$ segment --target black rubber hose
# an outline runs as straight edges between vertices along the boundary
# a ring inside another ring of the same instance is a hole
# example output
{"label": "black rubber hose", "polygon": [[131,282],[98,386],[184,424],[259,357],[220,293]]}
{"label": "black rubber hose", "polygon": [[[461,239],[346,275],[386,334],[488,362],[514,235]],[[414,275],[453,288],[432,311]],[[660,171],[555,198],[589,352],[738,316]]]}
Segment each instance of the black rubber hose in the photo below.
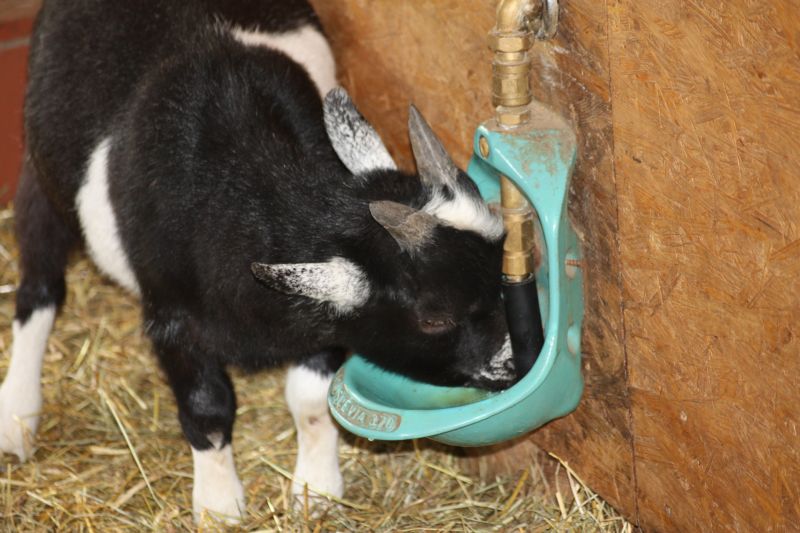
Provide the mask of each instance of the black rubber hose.
{"label": "black rubber hose", "polygon": [[534,365],[544,344],[544,334],[542,323],[535,276],[531,275],[526,279],[520,282],[512,282],[504,279],[502,283],[506,314],[515,366],[518,378],[522,378]]}

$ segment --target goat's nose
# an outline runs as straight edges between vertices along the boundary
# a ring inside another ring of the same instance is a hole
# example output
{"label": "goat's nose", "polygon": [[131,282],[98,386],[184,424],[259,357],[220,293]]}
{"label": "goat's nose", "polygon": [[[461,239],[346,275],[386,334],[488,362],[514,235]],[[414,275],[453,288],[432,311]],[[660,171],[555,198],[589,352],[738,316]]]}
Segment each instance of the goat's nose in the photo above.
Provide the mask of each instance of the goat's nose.
{"label": "goat's nose", "polygon": [[480,386],[495,389],[504,387],[516,381],[517,375],[515,368],[511,339],[509,335],[506,335],[504,342],[498,351],[491,356],[477,371],[473,377],[474,382]]}

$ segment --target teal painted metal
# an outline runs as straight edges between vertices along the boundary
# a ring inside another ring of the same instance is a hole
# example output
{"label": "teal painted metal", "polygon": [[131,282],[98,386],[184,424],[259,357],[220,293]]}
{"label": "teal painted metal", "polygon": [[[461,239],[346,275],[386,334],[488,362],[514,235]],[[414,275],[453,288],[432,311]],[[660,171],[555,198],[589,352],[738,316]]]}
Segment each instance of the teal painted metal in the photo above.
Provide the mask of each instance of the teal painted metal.
{"label": "teal painted metal", "polygon": [[[566,199],[577,150],[574,132],[562,118],[542,104],[532,103],[532,122],[525,128],[505,131],[492,120],[478,127],[474,140],[474,154],[467,171],[488,202],[500,202],[500,174],[507,176],[519,187],[534,207],[539,217],[537,228],[539,243],[544,243],[542,262],[536,273],[546,341],[538,359],[528,374],[509,390],[493,393],[467,388],[447,388],[420,383],[376,367],[357,355],[350,358],[336,374],[329,392],[329,403],[333,416],[348,431],[369,439],[398,440],[426,437],[449,444],[464,446],[486,445],[514,438],[574,410],[582,394],[583,381],[580,369],[580,336],[583,313],[582,273],[579,267],[568,265],[568,260],[579,260],[581,256],[576,235],[567,218]],[[479,143],[484,137],[490,146],[487,158],[481,155]]]}

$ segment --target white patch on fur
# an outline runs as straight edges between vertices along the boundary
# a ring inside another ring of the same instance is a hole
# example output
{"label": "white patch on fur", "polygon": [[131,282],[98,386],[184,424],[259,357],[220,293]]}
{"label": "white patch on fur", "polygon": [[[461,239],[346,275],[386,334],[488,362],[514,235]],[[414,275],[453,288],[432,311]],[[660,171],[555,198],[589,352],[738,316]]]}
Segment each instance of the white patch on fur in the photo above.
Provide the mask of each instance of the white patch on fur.
{"label": "white patch on fur", "polygon": [[325,95],[333,88],[337,86],[335,61],[329,45],[324,36],[316,29],[310,25],[305,25],[297,29],[283,33],[270,33],[253,30],[246,30],[236,26],[230,30],[234,38],[246,46],[265,46],[282,52],[304,67],[315,84],[321,96]]}
{"label": "white patch on fur", "polygon": [[436,190],[427,204],[423,207],[423,211],[433,215],[447,224],[457,229],[472,231],[478,233],[492,242],[502,238],[504,231],[503,221],[501,216],[492,212],[484,202],[457,188],[450,188],[454,193],[454,199],[447,200],[440,190]]}
{"label": "white patch on fur", "polygon": [[335,257],[326,262],[320,263],[278,264],[267,266],[273,278],[277,280],[285,291],[292,294],[299,294],[330,304],[337,313],[345,314],[349,313],[366,302],[370,294],[370,288],[366,276],[358,266],[343,258]]}
{"label": "white patch on fur", "polygon": [[236,472],[233,456],[232,447],[229,443],[220,449],[216,446],[209,449],[200,451],[192,448],[192,452],[194,467],[194,482],[192,495],[194,519],[198,524],[206,517],[229,524],[238,524],[244,516],[245,510],[245,503],[244,490]]}
{"label": "white patch on fur", "polygon": [[16,320],[12,323],[13,341],[10,366],[0,389],[0,451],[17,455],[21,462],[29,456],[37,427],[42,403],[41,384],[41,371],[48,337],[52,329],[55,315],[55,306],[51,305],[34,311],[23,325]]}
{"label": "white patch on fur", "polygon": [[77,210],[89,253],[99,269],[115,281],[135,294],[139,294],[139,287],[120,239],[117,222],[109,195],[108,172],[108,156],[112,139],[106,138],[97,145],[90,158],[84,182],[76,197]]}
{"label": "white patch on fur", "polygon": [[503,381],[512,379],[514,375],[513,352],[509,335],[507,335],[503,344],[500,349],[492,356],[487,365],[480,369],[477,376],[486,380],[493,381]]}
{"label": "white patch on fur", "polygon": [[343,88],[337,88],[326,95],[324,102],[324,119],[327,133],[333,147],[340,159],[350,172],[357,175],[379,169],[396,170],[396,165],[377,132],[358,111],[347,93]]}
{"label": "white patch on fur", "polygon": [[343,480],[339,469],[338,452],[338,431],[332,420],[328,410],[327,395],[332,376],[324,376],[303,366],[294,366],[289,369],[287,375],[285,393],[288,406],[296,426],[298,442],[298,452],[292,488],[296,506],[304,506],[304,485],[308,484],[308,493],[326,494],[341,497],[343,493]]}

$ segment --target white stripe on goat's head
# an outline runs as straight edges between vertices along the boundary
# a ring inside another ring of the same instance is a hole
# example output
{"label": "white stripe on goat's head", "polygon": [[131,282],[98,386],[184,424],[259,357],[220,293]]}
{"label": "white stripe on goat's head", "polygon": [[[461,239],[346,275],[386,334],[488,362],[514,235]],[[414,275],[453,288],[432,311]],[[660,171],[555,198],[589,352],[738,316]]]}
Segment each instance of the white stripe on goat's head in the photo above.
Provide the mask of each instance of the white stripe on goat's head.
{"label": "white stripe on goat's head", "polygon": [[481,198],[476,188],[466,175],[457,167],[428,123],[415,106],[411,105],[409,109],[409,135],[420,178],[429,190],[430,199],[422,209],[453,228],[475,232],[492,241],[500,239],[504,231],[501,217],[491,211]]}
{"label": "white stripe on goat's head", "polygon": [[423,207],[423,211],[432,215],[441,220],[446,224],[457,229],[476,232],[491,241],[499,240],[504,235],[504,228],[502,218],[497,214],[491,211],[483,201],[462,189],[455,189],[449,198],[446,191],[439,189],[432,192],[431,200]]}

